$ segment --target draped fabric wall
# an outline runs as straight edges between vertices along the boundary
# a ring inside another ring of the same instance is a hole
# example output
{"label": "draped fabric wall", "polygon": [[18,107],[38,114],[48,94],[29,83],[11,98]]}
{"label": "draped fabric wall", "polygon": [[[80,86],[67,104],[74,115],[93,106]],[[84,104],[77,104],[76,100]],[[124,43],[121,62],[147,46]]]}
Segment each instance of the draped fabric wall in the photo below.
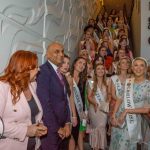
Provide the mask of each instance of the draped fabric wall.
{"label": "draped fabric wall", "polygon": [[90,17],[96,16],[100,8],[101,0],[42,0],[0,0],[0,63],[0,73],[6,65],[11,54],[15,51],[19,49],[31,50],[37,52],[39,58],[39,62],[42,63],[44,62],[45,51],[47,46],[49,42],[56,40],[63,43],[65,46],[65,52],[69,54],[72,57],[76,55],[76,51],[79,40],[83,31],[85,24]]}

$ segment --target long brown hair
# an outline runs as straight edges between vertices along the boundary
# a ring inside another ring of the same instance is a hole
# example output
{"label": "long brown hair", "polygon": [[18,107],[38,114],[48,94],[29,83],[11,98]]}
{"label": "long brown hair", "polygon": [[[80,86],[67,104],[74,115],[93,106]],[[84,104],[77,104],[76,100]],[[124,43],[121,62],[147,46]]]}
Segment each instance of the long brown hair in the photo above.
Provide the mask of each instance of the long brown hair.
{"label": "long brown hair", "polygon": [[[97,90],[98,78],[97,80],[96,70],[98,66],[103,66],[105,65],[98,63],[100,64],[96,64],[94,68],[94,82],[93,87],[93,91],[95,94]],[[103,77],[103,85],[105,85],[107,89],[106,77],[106,72]]]}
{"label": "long brown hair", "polygon": [[71,73],[72,77],[73,77],[75,65],[76,64],[78,60],[82,59],[85,60],[86,64],[84,69],[79,75],[80,80],[83,82],[85,82],[87,78],[87,62],[85,58],[81,57],[77,57],[72,64],[71,71]]}
{"label": "long brown hair", "polygon": [[8,65],[5,70],[3,75],[0,77],[0,81],[6,82],[9,83],[9,84],[11,88],[11,93],[13,97],[12,102],[14,103],[12,104],[16,104],[17,100],[18,102],[20,97],[21,92],[25,90],[27,88],[30,81],[30,73],[29,71],[37,67],[38,59],[36,54],[29,51],[22,50],[18,50],[12,55],[9,61]]}

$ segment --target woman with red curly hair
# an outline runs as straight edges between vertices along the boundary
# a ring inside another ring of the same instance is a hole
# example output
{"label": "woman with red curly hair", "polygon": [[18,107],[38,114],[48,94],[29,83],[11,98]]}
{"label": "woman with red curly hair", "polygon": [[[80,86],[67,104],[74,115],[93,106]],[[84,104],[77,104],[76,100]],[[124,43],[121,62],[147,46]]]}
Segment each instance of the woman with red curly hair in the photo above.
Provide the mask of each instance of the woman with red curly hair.
{"label": "woman with red curly hair", "polygon": [[2,137],[0,140],[0,149],[11,150],[9,149],[18,150],[29,150],[38,149],[40,146],[40,142],[38,137],[45,135],[47,132],[47,128],[41,123],[42,115],[42,108],[36,94],[36,84],[35,79],[38,72],[38,60],[37,55],[29,51],[19,50],[14,53],[11,57],[7,67],[6,68],[3,75],[0,78],[0,116],[4,123],[4,132]]}

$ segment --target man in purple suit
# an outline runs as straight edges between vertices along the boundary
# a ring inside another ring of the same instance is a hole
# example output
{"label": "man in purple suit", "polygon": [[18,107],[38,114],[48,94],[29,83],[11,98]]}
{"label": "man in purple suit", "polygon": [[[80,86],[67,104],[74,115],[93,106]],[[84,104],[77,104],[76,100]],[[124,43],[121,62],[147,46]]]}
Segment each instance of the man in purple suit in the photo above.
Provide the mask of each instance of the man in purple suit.
{"label": "man in purple suit", "polygon": [[40,72],[37,78],[37,94],[42,106],[43,110],[43,121],[45,126],[47,126],[48,130],[48,134],[44,137],[41,140],[42,144],[41,146],[42,150],[68,150],[67,146],[65,138],[66,139],[70,134],[70,112],[68,103],[66,90],[62,75],[61,74],[58,69],[58,66],[62,63],[64,54],[63,45],[60,44],[60,43],[54,42],[48,46],[47,53],[47,62],[40,67]]}

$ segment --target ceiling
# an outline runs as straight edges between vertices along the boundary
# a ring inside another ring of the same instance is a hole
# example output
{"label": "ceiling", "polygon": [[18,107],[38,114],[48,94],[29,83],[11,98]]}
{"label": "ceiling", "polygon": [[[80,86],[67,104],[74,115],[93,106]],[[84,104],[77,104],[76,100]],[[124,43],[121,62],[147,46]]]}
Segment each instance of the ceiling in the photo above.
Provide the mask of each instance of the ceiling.
{"label": "ceiling", "polygon": [[104,1],[104,5],[107,11],[110,12],[112,8],[114,8],[118,10],[123,9],[123,5],[125,4],[127,9],[126,8],[127,12],[127,15],[130,16],[131,14],[132,2],[133,4],[134,0],[102,0]]}

